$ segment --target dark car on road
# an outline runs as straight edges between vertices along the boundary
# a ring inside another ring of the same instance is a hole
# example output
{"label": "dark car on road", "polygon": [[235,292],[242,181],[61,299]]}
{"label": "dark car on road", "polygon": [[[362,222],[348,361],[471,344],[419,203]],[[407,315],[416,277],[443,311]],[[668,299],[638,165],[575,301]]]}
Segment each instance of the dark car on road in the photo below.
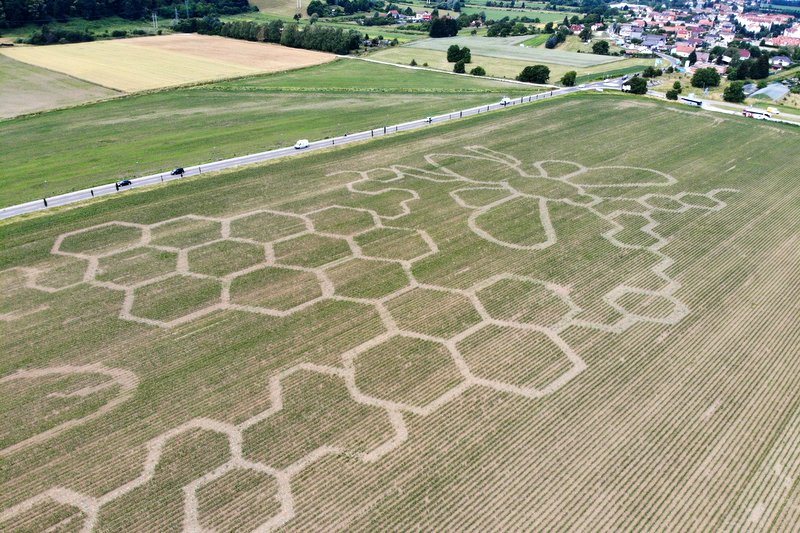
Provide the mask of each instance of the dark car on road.
{"label": "dark car on road", "polygon": [[174,176],[177,175],[183,176],[184,172],[184,168],[180,167],[176,168],[170,174]]}
{"label": "dark car on road", "polygon": [[118,190],[123,187],[131,186],[132,184],[130,180],[126,179],[120,181],[116,183],[116,186],[117,190]]}

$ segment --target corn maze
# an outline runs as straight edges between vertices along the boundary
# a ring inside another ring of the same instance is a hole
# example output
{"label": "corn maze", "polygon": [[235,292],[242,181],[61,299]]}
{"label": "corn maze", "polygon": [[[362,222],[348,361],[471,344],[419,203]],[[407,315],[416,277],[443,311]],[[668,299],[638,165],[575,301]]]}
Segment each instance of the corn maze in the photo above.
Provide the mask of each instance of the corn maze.
{"label": "corn maze", "polygon": [[[271,531],[301,517],[292,488],[297,478],[330,455],[343,457],[375,466],[416,437],[407,417],[430,417],[475,388],[535,401],[555,394],[593,368],[563,334],[568,330],[589,330],[620,336],[638,324],[672,327],[693,311],[677,294],[683,285],[668,273],[675,260],[662,250],[672,240],[660,234],[659,214],[712,216],[738,197],[738,189],[675,192],[676,178],[644,167],[586,166],[574,161],[545,160],[527,164],[512,156],[480,146],[467,146],[463,150],[425,155],[425,168],[403,165],[336,172],[330,176],[346,176],[346,192],[368,198],[399,197],[392,215],[377,209],[334,204],[308,210],[258,209],[224,217],[192,214],[148,224],[113,221],[58,235],[50,252],[56,263],[45,268],[15,267],[0,273],[7,288],[45,293],[104,289],[122,295],[117,319],[147,328],[173,330],[218,313],[233,312],[288,319],[326,301],[347,302],[373,309],[382,329],[369,339],[337,354],[338,365],[305,361],[273,374],[266,385],[270,406],[236,423],[211,417],[195,417],[148,440],[138,476],[99,495],[56,484],[0,512],[4,530],[38,529],[44,525],[82,531],[103,530],[103,511],[153,483],[171,443],[199,432],[220,436],[224,444],[218,461],[202,465],[191,478],[182,477],[179,527],[187,531],[230,530]],[[418,279],[417,266],[441,253],[427,229],[401,224],[414,215],[419,183],[445,187],[451,202],[465,213],[469,233],[512,254],[539,253],[557,245],[562,238],[553,221],[555,209],[563,205],[603,225],[600,237],[613,247],[643,259],[627,280],[588,297],[574,298],[572,286],[551,279],[498,270],[460,287]],[[74,377],[46,398],[97,398],[87,412],[70,413],[4,443],[0,455],[7,462],[22,450],[56,439],[64,432],[124,406],[136,390],[138,379],[131,371],[96,364],[19,370],[0,379],[0,387]],[[296,416],[289,412],[300,390],[311,387],[349,404],[338,416],[366,417],[367,434],[322,428],[291,443]],[[4,304],[0,318],[10,326],[47,309],[47,304],[32,298]]]}

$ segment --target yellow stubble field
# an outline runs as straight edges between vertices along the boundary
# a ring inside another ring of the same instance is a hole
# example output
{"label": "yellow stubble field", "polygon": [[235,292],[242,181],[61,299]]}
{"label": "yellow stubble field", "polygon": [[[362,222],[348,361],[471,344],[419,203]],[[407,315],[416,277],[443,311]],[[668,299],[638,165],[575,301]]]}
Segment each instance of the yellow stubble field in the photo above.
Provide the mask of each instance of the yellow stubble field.
{"label": "yellow stubble field", "polygon": [[1,52],[13,59],[58,72],[99,85],[124,92],[137,92],[213,80],[300,68],[332,61],[335,55],[275,45],[193,34],[174,34],[172,35],[38,47],[14,47]]}

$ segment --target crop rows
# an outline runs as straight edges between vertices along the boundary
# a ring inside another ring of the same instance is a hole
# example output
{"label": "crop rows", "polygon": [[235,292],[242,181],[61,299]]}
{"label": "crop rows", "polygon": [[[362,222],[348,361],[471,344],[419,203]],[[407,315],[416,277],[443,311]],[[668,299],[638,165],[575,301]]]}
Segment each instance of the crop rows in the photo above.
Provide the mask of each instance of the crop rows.
{"label": "crop rows", "polygon": [[[440,141],[422,165],[381,162],[385,168],[332,173],[332,188],[260,207],[248,202],[241,211],[130,220],[124,216],[69,230],[48,243],[51,256],[0,272],[4,293],[0,308],[14,354],[24,354],[33,332],[55,318],[67,332],[82,332],[83,351],[44,338],[43,354],[27,367],[44,369],[63,345],[75,365],[48,377],[9,371],[0,386],[49,420],[49,433],[31,442],[23,428],[7,435],[10,475],[4,483],[2,527],[39,529],[56,524],[100,530],[295,529],[513,529],[558,527],[566,529],[792,529],[797,512],[798,432],[796,381],[800,332],[794,318],[800,288],[790,180],[791,164],[774,165],[775,174],[759,184],[710,178],[688,186],[677,175],[613,162],[591,166],[561,159],[533,162],[478,145],[460,149]],[[337,169],[369,166],[368,157]],[[79,311],[82,325],[69,321]]]}

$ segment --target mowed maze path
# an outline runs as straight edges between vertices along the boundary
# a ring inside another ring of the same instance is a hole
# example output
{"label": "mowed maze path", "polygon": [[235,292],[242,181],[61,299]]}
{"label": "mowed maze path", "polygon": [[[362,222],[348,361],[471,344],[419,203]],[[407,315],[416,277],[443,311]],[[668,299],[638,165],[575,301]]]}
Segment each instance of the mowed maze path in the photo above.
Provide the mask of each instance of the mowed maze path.
{"label": "mowed maze path", "polygon": [[795,130],[619,97],[586,94],[308,157],[185,182],[6,225],[0,265],[3,366],[0,381],[3,417],[14,421],[0,433],[7,466],[0,482],[0,527],[33,529],[90,524],[102,531],[163,531],[198,526],[218,529],[435,529],[792,530],[798,519],[800,465],[798,277]]}
{"label": "mowed maze path", "polygon": [[169,35],[41,47],[14,47],[1,52],[13,59],[59,72],[109,88],[127,92],[134,92],[261,73],[274,72],[324,63],[335,59],[335,55],[319,52],[288,48],[266,43],[259,43],[195,34],[174,34]]}

